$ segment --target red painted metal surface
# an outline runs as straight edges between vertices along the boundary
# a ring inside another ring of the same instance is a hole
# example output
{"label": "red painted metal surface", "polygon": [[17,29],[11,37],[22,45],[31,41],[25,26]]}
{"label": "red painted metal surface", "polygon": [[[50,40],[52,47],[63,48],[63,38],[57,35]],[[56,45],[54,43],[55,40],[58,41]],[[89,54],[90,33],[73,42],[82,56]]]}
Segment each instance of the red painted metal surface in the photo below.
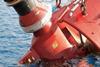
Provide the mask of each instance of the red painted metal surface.
{"label": "red painted metal surface", "polygon": [[[80,8],[77,9],[74,13],[72,17],[69,16],[70,11],[70,9],[68,13],[67,11],[66,14],[59,20],[63,20],[64,21],[79,31],[83,34],[93,43],[92,46],[94,46],[99,52],[100,50],[100,38],[99,40],[100,36],[100,6],[99,8],[100,4],[100,0],[88,0],[86,1],[87,15],[86,16],[82,16],[80,10]],[[56,12],[55,12],[54,16],[58,16],[56,17],[60,16],[57,14],[60,14],[60,12],[64,11],[65,7],[63,7],[63,8]],[[55,18],[57,19],[59,18]]]}
{"label": "red painted metal surface", "polygon": [[[86,55],[86,50],[84,50],[78,47],[80,44],[76,42],[76,41],[72,35],[71,32],[74,32],[76,37],[79,37],[79,31],[82,34],[92,42],[92,44],[90,46],[94,47],[96,50],[94,51],[99,51],[100,53],[100,6],[100,0],[86,0],[86,7],[87,15],[82,15],[82,9],[80,7],[81,5],[79,4],[76,10],[72,11],[73,13],[73,15],[70,15],[73,7],[73,3],[68,6],[60,7],[57,11],[53,13],[51,20],[51,21],[49,20],[50,23],[48,23],[43,26],[34,32],[33,32],[36,38],[36,40],[34,41],[32,41],[32,46],[25,56],[19,61],[20,64],[31,63],[32,63],[38,59],[42,59],[40,60],[45,61],[45,58],[48,62],[51,61],[56,60],[57,62],[58,58],[60,60],[64,59],[64,61],[67,60],[69,60],[78,56]],[[22,16],[20,17],[22,24],[20,24],[24,27],[29,26],[42,20],[42,18],[45,14],[45,10],[41,11],[40,12],[37,16],[36,13],[40,10],[35,10],[24,16]],[[38,26],[40,26],[39,24]],[[75,7],[75,4],[74,5]],[[33,38],[34,40],[34,37]],[[87,52],[88,54],[88,51]]]}
{"label": "red painted metal surface", "polygon": [[[72,36],[67,34],[69,32],[65,32],[65,29],[63,33],[60,31],[62,30],[62,32],[64,28],[66,28],[66,31],[68,26],[72,31],[78,35],[77,32],[78,31],[87,37],[93,44],[90,45],[94,47],[96,47],[94,48],[98,51],[100,51],[100,42],[99,38],[100,34],[100,19],[99,21],[100,15],[100,6],[99,8],[96,6],[99,6],[99,2],[100,2],[99,0],[93,1],[95,0],[87,0],[86,4],[87,10],[87,15],[85,16],[84,17],[81,13],[81,9],[82,8],[78,7],[73,14],[73,16],[69,16],[71,8],[72,8],[72,5],[69,6],[69,8],[67,7],[66,6],[59,9],[55,12],[53,14],[52,19],[51,17],[52,22],[54,25],[53,27],[52,25],[51,31],[49,31],[44,34],[42,30],[41,34],[40,31],[38,35],[40,34],[40,35],[32,45],[32,46],[31,50],[35,50],[42,60],[43,59],[48,59],[50,62],[50,60],[54,60],[61,59],[61,57],[63,57],[68,60],[69,59],[75,58],[78,55],[85,55],[85,52],[80,49],[76,48],[78,47],[72,48],[69,46],[75,46],[79,45],[75,42],[74,38],[70,37]],[[61,29],[61,30],[59,28],[54,28],[56,23],[58,22],[66,22],[67,23],[63,23],[59,24],[59,23],[58,24]],[[67,36],[69,37],[68,39],[70,43],[75,44],[73,45],[72,45],[67,42],[66,41]],[[27,57],[31,55],[29,53],[25,58],[20,61],[25,61],[27,60],[23,60]],[[70,26],[70,24],[73,28],[77,29],[75,30],[73,30]],[[92,5],[95,8],[91,8]],[[66,39],[63,34],[64,33],[66,37]],[[37,34],[38,32],[34,33]],[[98,3],[93,3],[96,2]],[[96,13],[95,11],[96,9]],[[42,33],[42,37],[41,35]],[[33,54],[32,56],[34,56]]]}
{"label": "red painted metal surface", "polygon": [[[35,9],[34,9],[28,14],[24,16],[20,16],[20,22],[21,26],[26,27],[34,24],[38,22],[43,18],[46,13],[46,10],[41,9],[38,7]],[[40,14],[39,15],[37,14],[36,16],[36,14],[39,10]],[[36,18],[33,18],[34,17]]]}
{"label": "red painted metal surface", "polygon": [[30,60],[30,63],[33,63],[35,59],[36,60],[40,58],[38,54],[37,54],[35,50],[31,50],[33,51],[29,50],[20,60],[19,62],[20,64],[24,64],[29,63]]}
{"label": "red painted metal surface", "polygon": [[[31,49],[35,49],[41,58],[43,58],[51,60],[62,58],[64,51],[64,50],[71,51],[68,49],[70,49],[72,45],[68,43],[68,42],[63,34],[59,28],[58,27],[53,30],[52,28],[52,31],[45,35],[39,36],[34,44],[31,45],[33,45]],[[54,29],[54,26],[53,27]]]}

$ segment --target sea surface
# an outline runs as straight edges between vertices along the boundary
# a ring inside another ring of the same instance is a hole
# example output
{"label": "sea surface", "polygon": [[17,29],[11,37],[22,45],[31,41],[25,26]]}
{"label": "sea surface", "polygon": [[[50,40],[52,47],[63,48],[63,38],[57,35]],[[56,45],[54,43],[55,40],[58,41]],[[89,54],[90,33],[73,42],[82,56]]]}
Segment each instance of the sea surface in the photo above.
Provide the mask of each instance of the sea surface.
{"label": "sea surface", "polygon": [[[17,67],[18,60],[27,52],[27,49],[28,51],[31,45],[31,42],[32,34],[25,33],[21,28],[19,24],[18,16],[16,12],[15,12],[13,8],[6,6],[6,4],[2,1],[4,0],[0,0],[0,67]],[[100,62],[99,60],[97,63],[98,66],[96,67],[99,67],[100,66],[99,62]]]}
{"label": "sea surface", "polygon": [[19,25],[18,15],[17,14],[14,10],[13,8],[6,6],[6,4],[2,1],[4,0],[0,0],[0,67],[17,67],[18,60],[25,54],[31,45],[31,42],[32,34],[28,34],[24,32],[23,31]]}

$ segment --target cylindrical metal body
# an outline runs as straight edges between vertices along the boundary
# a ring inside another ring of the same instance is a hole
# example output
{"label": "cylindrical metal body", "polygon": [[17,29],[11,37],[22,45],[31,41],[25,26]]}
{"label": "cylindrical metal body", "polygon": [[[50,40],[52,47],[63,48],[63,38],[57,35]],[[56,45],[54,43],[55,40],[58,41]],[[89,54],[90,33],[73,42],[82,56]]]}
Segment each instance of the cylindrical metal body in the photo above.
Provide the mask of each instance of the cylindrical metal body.
{"label": "cylindrical metal body", "polygon": [[[28,2],[28,3],[24,0],[13,0],[11,1],[6,1],[10,6],[11,4],[19,15],[20,15],[19,20],[20,18],[20,24],[24,31],[34,33],[35,37],[36,35],[36,39],[35,41],[32,41],[32,46],[30,50],[20,61],[21,64],[24,64],[26,62],[27,64],[27,62],[31,63],[31,58],[33,58],[37,59],[38,57],[38,55],[41,59],[54,60],[61,59],[63,57],[64,59],[64,53],[69,54],[69,53],[71,50],[73,46],[73,45],[70,44],[60,29],[57,25],[52,23],[51,20],[52,15],[52,11],[50,7],[51,6],[43,5],[32,5],[35,7],[31,8],[30,7],[31,3]],[[34,40],[34,38],[32,39]],[[33,50],[33,54],[32,52]]]}
{"label": "cylindrical metal body", "polygon": [[25,0],[5,0],[5,1],[9,6],[13,6],[13,7],[16,11],[18,14],[18,15],[23,16],[31,12],[31,10]]}
{"label": "cylindrical metal body", "polygon": [[35,49],[40,56],[42,58],[52,60],[61,59],[63,56],[63,52],[64,54],[65,50],[70,51],[70,50],[72,47],[72,46],[68,41],[68,39],[67,41],[65,37],[58,26],[52,26],[54,27],[50,30],[52,31],[50,31],[46,34],[39,37],[37,39],[32,45],[33,45],[31,49]]}

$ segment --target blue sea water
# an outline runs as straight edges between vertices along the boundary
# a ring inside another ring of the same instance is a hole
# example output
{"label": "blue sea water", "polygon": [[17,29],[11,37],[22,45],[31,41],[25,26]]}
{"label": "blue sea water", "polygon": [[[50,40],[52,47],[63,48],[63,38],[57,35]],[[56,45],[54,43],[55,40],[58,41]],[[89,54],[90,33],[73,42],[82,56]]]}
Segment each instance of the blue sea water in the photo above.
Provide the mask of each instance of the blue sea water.
{"label": "blue sea water", "polygon": [[[25,54],[31,45],[31,42],[32,34],[30,34],[23,32],[23,31],[20,27],[18,22],[19,22],[17,13],[15,12],[13,8],[9,7],[9,9],[4,2],[2,1],[4,0],[0,0],[0,67],[17,67],[18,60]],[[96,67],[99,67],[100,66],[99,61],[97,62],[98,66]]]}
{"label": "blue sea water", "polygon": [[22,29],[20,27],[18,21],[19,23],[18,18],[18,16],[14,10],[14,9],[11,8],[7,6],[6,5],[3,1],[4,0],[0,0],[0,67],[17,67],[17,63],[18,61],[24,54],[29,49],[31,41],[31,36],[32,38],[31,34],[24,33]]}

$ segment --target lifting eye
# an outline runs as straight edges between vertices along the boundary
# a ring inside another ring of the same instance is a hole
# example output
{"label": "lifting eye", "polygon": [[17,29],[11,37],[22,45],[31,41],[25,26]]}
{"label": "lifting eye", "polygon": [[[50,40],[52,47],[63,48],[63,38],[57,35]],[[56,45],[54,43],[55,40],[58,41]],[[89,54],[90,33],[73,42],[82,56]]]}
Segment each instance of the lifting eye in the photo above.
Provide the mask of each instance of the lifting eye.
{"label": "lifting eye", "polygon": [[61,0],[56,0],[56,7],[59,8],[61,7]]}

